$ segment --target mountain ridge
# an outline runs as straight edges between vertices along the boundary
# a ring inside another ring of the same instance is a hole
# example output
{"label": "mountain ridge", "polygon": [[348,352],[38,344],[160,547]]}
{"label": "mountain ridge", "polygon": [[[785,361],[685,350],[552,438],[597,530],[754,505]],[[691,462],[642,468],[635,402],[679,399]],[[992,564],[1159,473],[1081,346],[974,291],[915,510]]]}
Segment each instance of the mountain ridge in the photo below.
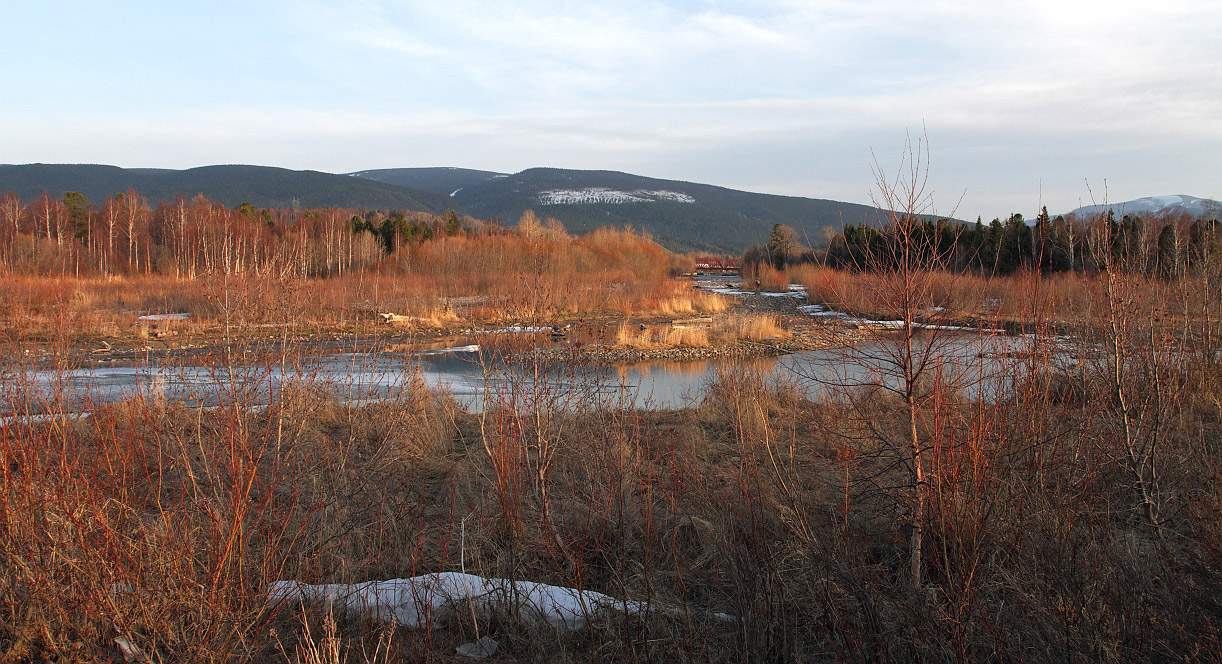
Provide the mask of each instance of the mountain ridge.
{"label": "mountain ridge", "polygon": [[190,197],[201,193],[216,202],[232,206],[247,202],[260,207],[349,207],[369,209],[407,209],[437,213],[456,207],[452,199],[431,192],[325,172],[240,164],[203,166],[188,169],[126,168],[97,164],[39,164],[0,165],[0,192],[13,192],[22,198],[33,199],[45,192],[58,199],[68,191],[78,191],[97,204],[115,193],[133,188],[152,203],[171,201],[180,195]]}
{"label": "mountain ridge", "polygon": [[457,191],[465,188],[478,186],[494,178],[506,177],[510,174],[454,167],[415,167],[413,168],[398,168],[372,169],[347,173],[345,175],[453,196]]}
{"label": "mountain ridge", "polygon": [[[581,233],[603,226],[628,227],[647,232],[668,249],[732,255],[766,242],[774,224],[792,226],[806,245],[820,246],[845,224],[878,223],[879,211],[872,206],[822,199],[749,192],[700,183],[648,177],[613,170],[582,170],[540,167],[513,173],[451,167],[371,169],[342,174],[251,165],[209,165],[189,169],[131,168],[93,164],[0,164],[0,192],[11,191],[28,200],[45,192],[59,199],[66,191],[78,191],[96,204],[131,186],[153,203],[202,194],[217,202],[232,206],[247,202],[260,207],[346,207],[369,210],[406,209],[438,214],[448,210],[480,218],[495,218],[510,226],[529,208],[540,218],[557,218],[572,232]],[[1182,195],[1148,197],[1122,203],[1080,207],[1073,212],[1082,216],[1110,208],[1121,214],[1147,215],[1178,209],[1197,216],[1220,214],[1222,202]]]}
{"label": "mountain ridge", "polygon": [[571,232],[585,232],[601,226],[631,227],[649,232],[661,244],[672,250],[738,254],[750,246],[765,243],[775,223],[795,227],[807,244],[818,244],[825,240],[826,229],[839,229],[842,224],[876,221],[878,211],[870,206],[819,199],[748,192],[700,183],[648,177],[612,170],[584,170],[537,167],[510,174],[459,169],[388,169],[355,173],[360,177],[391,177],[389,171],[412,170],[413,182],[423,187],[425,175],[433,179],[433,192],[447,191],[468,213],[478,217],[495,217],[513,223],[529,208],[541,218],[558,218]]}
{"label": "mountain ridge", "polygon": [[698,183],[647,177],[618,171],[533,168],[513,174],[465,168],[436,167],[363,170],[345,174],[249,165],[212,165],[188,169],[132,168],[93,164],[0,165],[0,192],[11,191],[31,201],[45,192],[58,199],[68,191],[78,191],[95,204],[132,186],[153,204],[201,194],[230,207],[247,202],[260,207],[348,207],[362,209],[408,209],[438,214],[448,210],[481,218],[495,218],[510,226],[529,208],[541,218],[558,218],[569,230],[580,234],[603,226],[628,227],[647,232],[668,249],[732,255],[766,242],[774,224],[793,226],[806,244],[819,245],[826,239],[828,229],[839,229],[843,223],[876,222],[878,212],[869,206],[818,199],[755,193]]}
{"label": "mountain ridge", "polygon": [[1079,216],[1087,216],[1104,213],[1109,209],[1117,216],[1128,214],[1146,215],[1182,211],[1194,216],[1216,216],[1222,214],[1222,202],[1181,194],[1174,195],[1149,196],[1119,203],[1103,204],[1094,204],[1080,207],[1069,213]]}

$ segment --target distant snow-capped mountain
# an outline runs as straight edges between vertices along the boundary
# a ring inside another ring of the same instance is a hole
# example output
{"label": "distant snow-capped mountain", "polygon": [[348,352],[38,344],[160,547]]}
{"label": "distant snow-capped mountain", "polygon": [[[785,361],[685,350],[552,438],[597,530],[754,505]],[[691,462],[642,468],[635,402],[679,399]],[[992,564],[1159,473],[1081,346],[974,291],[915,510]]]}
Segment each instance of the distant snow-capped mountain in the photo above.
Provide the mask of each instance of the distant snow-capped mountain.
{"label": "distant snow-capped mountain", "polygon": [[1117,217],[1125,215],[1152,215],[1164,212],[1175,212],[1182,211],[1194,216],[1213,216],[1222,215],[1222,203],[1211,199],[1204,199],[1186,195],[1164,195],[1147,197],[1120,203],[1089,205],[1073,210],[1072,215],[1085,216],[1104,213],[1110,208]]}

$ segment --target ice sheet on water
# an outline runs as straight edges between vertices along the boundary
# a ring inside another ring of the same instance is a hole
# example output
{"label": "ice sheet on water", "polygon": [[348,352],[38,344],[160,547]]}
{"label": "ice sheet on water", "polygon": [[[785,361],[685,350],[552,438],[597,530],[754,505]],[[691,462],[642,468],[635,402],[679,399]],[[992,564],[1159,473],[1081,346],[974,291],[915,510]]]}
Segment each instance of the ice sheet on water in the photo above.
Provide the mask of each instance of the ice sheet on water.
{"label": "ice sheet on water", "polygon": [[789,297],[800,298],[805,297],[805,292],[791,290],[784,292],[771,292],[763,291],[759,292],[751,291],[746,291],[735,288],[707,288],[706,290],[713,293],[728,295],[758,295],[772,297]]}
{"label": "ice sheet on water", "polygon": [[[835,318],[839,319],[844,323],[869,327],[900,328],[904,324],[902,320],[874,320],[854,317],[842,312],[831,310],[821,304],[811,304],[807,305],[799,305],[798,309],[809,316]],[[940,331],[982,332],[988,334],[1004,334],[1005,330],[983,328],[979,329],[975,327],[914,322],[913,327],[918,329]]]}
{"label": "ice sheet on water", "polygon": [[530,334],[548,332],[552,330],[552,327],[532,326],[510,326],[491,330],[482,330],[475,332],[478,334],[515,334],[513,333]]}
{"label": "ice sheet on water", "polygon": [[423,356],[447,354],[452,353],[469,353],[478,352],[481,347],[477,344],[458,346],[454,347],[433,349],[423,349],[415,351],[414,354]]}

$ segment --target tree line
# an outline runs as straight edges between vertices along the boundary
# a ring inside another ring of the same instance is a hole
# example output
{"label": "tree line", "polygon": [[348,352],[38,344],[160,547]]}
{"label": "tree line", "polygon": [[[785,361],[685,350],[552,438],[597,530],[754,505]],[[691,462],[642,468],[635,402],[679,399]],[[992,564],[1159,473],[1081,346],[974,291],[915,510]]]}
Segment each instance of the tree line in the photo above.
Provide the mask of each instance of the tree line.
{"label": "tree line", "polygon": [[[949,270],[991,275],[1005,275],[1021,271],[1058,272],[1091,272],[1109,268],[1174,278],[1201,264],[1222,245],[1222,226],[1217,218],[1194,218],[1182,212],[1143,217],[1135,214],[1117,217],[1112,210],[1094,216],[1060,215],[1053,218],[1044,207],[1032,224],[1020,214],[1012,214],[1004,221],[996,217],[986,226],[979,217],[974,224],[945,219],[926,219],[913,225],[908,245],[928,254],[927,258]],[[744,266],[768,263],[779,269],[789,264],[815,262],[841,269],[881,269],[893,263],[900,243],[893,230],[868,224],[848,225],[830,239],[827,248],[821,251],[802,250],[792,229],[779,225],[774,227],[768,245],[750,248],[743,256]]]}
{"label": "tree line", "polygon": [[330,276],[375,265],[404,246],[440,238],[506,232],[499,224],[461,217],[450,211],[440,215],[404,210],[387,210],[258,208],[248,203],[231,208],[200,195],[189,199],[185,196],[153,206],[133,188],[94,204],[79,192],[67,192],[61,199],[45,194],[32,201],[24,201],[12,192],[0,195],[0,272],[85,275],[162,274],[189,278],[208,273],[276,273],[285,276]]}

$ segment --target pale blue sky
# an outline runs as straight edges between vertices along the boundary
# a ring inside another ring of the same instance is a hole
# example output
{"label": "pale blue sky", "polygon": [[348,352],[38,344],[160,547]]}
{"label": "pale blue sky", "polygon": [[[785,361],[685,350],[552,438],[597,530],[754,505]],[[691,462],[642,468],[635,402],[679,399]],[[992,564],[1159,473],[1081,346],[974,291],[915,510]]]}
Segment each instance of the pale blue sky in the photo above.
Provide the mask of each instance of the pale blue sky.
{"label": "pale blue sky", "polygon": [[1217,0],[972,2],[949,1],[605,2],[426,2],[285,0],[264,2],[71,2],[8,0],[0,35],[0,163],[67,162],[180,168],[217,163],[248,163],[338,172],[398,166],[457,166],[511,172],[534,166],[610,169],[766,192],[869,202],[871,150],[888,169],[897,164],[906,130],[927,131],[931,144],[933,198],[939,212],[970,218],[1034,212],[1042,200],[1055,213],[1090,201],[1087,186],[1114,201],[1164,193],[1222,198],[1222,5]]}

